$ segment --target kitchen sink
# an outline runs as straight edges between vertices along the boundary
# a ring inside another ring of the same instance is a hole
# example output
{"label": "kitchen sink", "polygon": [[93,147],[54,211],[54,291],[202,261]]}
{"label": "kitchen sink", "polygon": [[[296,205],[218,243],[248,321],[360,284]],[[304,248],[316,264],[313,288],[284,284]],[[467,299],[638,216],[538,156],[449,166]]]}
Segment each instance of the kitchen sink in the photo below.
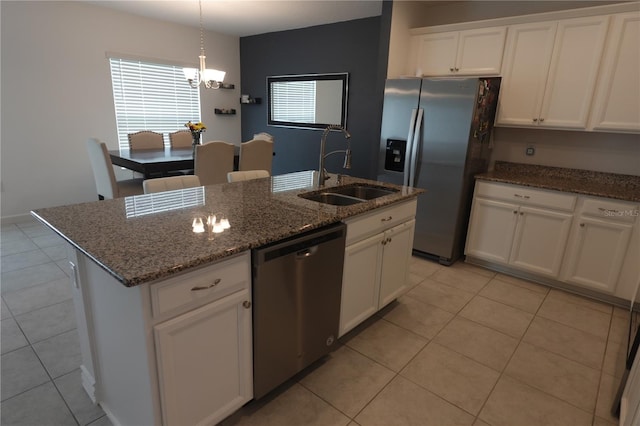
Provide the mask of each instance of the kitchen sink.
{"label": "kitchen sink", "polygon": [[398,190],[367,185],[356,184],[352,185],[331,188],[319,193],[315,192],[299,194],[300,197],[310,200],[322,203],[340,206],[346,206],[356,204],[398,192]]}
{"label": "kitchen sink", "polygon": [[365,200],[336,193],[328,192],[320,192],[322,193],[308,194],[300,194],[300,197],[310,200],[326,204],[341,206],[346,206],[360,203],[365,201]]}
{"label": "kitchen sink", "polygon": [[350,185],[348,186],[333,188],[330,191],[331,193],[349,196],[357,198],[364,200],[369,200],[392,194],[399,191],[395,189],[382,188],[373,186],[365,185]]}

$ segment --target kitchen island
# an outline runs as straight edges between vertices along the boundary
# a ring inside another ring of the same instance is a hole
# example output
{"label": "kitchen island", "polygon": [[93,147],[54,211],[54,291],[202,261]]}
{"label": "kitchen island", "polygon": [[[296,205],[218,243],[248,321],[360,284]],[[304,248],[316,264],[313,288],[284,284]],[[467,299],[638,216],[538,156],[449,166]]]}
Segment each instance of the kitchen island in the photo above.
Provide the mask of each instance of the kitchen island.
{"label": "kitchen island", "polygon": [[[397,241],[408,241],[412,238],[415,198],[422,190],[343,176],[332,176],[324,188],[317,188],[314,172],[309,171],[249,181],[37,210],[31,213],[67,240],[82,357],[82,383],[89,396],[101,405],[113,424],[215,424],[252,398],[251,283],[251,250],[341,221],[351,223],[359,237],[376,240],[361,230],[376,221],[386,226],[375,230],[393,265],[397,263],[397,252],[392,253],[390,242],[396,234],[404,236]],[[311,201],[298,195],[363,183],[393,190],[392,194],[346,206],[338,206]],[[207,219],[215,215],[217,220],[227,219],[230,226],[225,230],[207,226]],[[403,243],[404,260],[408,261],[411,247]],[[399,294],[394,288],[390,295]]]}

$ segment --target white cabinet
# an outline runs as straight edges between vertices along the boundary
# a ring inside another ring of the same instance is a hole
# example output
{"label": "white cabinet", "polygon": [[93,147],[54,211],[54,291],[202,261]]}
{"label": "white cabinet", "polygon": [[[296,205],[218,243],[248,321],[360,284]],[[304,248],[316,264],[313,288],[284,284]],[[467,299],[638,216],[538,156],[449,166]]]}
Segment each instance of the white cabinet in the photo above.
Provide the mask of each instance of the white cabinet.
{"label": "white cabinet", "polygon": [[163,423],[167,425],[186,425],[215,424],[225,418],[252,398],[251,304],[249,290],[245,289],[227,296],[155,326],[154,331],[163,416]]}
{"label": "white cabinet", "polygon": [[612,26],[603,58],[603,63],[593,104],[590,122],[590,128],[596,130],[621,131],[640,132],[640,11],[622,14],[614,15],[612,19]]}
{"label": "white cabinet", "polygon": [[73,263],[74,303],[76,309],[82,359],[81,375],[83,386],[92,399],[101,405],[113,424],[131,425],[192,425],[215,424],[252,399],[253,390],[250,252],[245,252],[210,265],[149,284],[126,287],[102,267],[75,248],[69,247],[69,260]]}
{"label": "white cabinet", "polygon": [[516,25],[510,26],[506,44],[500,97],[496,121],[496,125],[575,129],[586,129],[594,89],[598,73],[609,20],[607,16],[592,17]]}
{"label": "white cabinet", "polygon": [[547,276],[555,277],[559,274],[562,258],[569,233],[575,197],[545,191],[500,184],[494,184],[478,181],[471,214],[465,254],[496,263],[507,264],[525,270]]}
{"label": "white cabinet", "polygon": [[504,44],[506,32],[506,27],[491,27],[461,31],[437,33],[413,36],[412,42],[413,46],[413,51],[409,67],[409,74],[414,75],[418,73],[425,76],[473,75],[489,76],[500,74],[502,62]]}
{"label": "white cabinet", "polygon": [[253,396],[252,373],[252,327],[250,279],[248,272],[248,259],[235,259],[192,273],[188,279],[180,278],[169,280],[150,287],[153,313],[161,318],[166,313],[181,312],[176,316],[153,326],[163,425],[200,425],[217,423],[249,401]]}
{"label": "white cabinet", "polygon": [[339,336],[343,335],[405,292],[408,288],[407,278],[409,261],[411,254],[415,222],[416,200],[377,210],[373,212],[345,220],[347,227],[347,243],[344,263]]}
{"label": "white cabinet", "polygon": [[615,292],[621,270],[626,256],[635,218],[638,210],[636,205],[606,200],[589,198],[584,200],[580,209],[580,214],[573,227],[570,242],[567,248],[566,264],[562,274],[564,281],[595,289],[610,294]]}

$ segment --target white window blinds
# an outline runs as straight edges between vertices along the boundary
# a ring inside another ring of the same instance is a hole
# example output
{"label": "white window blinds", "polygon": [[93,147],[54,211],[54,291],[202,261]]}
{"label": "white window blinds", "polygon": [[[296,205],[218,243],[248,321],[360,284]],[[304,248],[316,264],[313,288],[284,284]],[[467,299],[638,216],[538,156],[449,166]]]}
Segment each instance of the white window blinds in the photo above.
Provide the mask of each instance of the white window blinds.
{"label": "white window blinds", "polygon": [[316,81],[280,81],[271,84],[271,91],[270,98],[271,102],[272,120],[278,121],[302,123],[315,123],[316,89]]}
{"label": "white window blinds", "polygon": [[167,133],[185,129],[184,124],[189,121],[196,122],[201,121],[200,106],[200,91],[189,86],[183,74],[182,67],[164,64],[157,64],[128,59],[110,58],[110,63],[119,147],[128,149],[128,141],[127,134],[143,130],[150,130],[165,134],[165,145],[169,144]]}

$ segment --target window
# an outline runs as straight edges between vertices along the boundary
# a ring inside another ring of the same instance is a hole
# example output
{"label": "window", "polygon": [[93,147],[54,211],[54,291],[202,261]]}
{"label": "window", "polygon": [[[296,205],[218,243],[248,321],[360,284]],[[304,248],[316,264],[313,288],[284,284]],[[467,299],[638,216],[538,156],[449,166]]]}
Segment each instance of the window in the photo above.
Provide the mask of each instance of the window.
{"label": "window", "polygon": [[110,63],[118,138],[119,148],[128,148],[128,139],[127,134],[143,130],[150,130],[165,134],[165,146],[169,145],[167,133],[185,129],[184,124],[189,121],[196,122],[201,121],[200,106],[200,91],[189,86],[184,76],[181,66],[153,63],[117,58],[110,58]]}

